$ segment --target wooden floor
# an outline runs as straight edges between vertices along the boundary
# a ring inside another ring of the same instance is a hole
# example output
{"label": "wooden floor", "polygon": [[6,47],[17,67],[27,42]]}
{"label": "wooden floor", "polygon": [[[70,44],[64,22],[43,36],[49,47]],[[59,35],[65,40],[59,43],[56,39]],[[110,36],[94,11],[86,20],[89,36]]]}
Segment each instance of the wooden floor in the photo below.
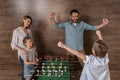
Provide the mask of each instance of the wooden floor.
{"label": "wooden floor", "polygon": [[[17,59],[17,54],[9,53],[5,53],[7,54],[0,54],[0,80],[21,80],[19,75],[21,72],[21,67]],[[111,59],[109,66],[110,64],[110,68],[111,80],[120,80],[120,65],[119,58],[116,54],[117,57],[110,57],[110,61]],[[72,78],[72,80],[79,80],[79,78],[81,70],[78,70],[77,76],[78,74],[77,78]]]}

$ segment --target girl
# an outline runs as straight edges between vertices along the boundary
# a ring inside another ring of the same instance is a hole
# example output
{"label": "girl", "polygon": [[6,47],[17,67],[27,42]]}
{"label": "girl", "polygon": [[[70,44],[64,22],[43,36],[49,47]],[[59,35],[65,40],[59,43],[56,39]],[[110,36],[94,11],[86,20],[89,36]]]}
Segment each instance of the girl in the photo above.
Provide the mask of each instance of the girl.
{"label": "girl", "polygon": [[107,51],[108,53],[108,49],[102,38],[101,33],[100,31],[96,31],[96,33],[99,38],[99,40],[95,41],[94,46],[93,44],[92,53],[94,54],[92,54],[88,56],[89,55],[85,55],[81,53],[80,53],[77,51],[68,47],[61,42],[58,42],[58,47],[64,48],[65,49],[71,53],[71,54],[75,55],[81,59],[84,63],[84,67],[81,75],[80,80],[110,80],[110,76],[108,64],[109,60],[108,55]]}

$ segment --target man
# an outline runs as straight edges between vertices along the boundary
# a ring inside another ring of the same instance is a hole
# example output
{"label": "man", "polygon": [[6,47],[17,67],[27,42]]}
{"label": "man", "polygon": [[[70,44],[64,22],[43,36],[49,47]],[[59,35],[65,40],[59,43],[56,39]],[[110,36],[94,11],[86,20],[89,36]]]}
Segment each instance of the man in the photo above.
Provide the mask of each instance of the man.
{"label": "man", "polygon": [[56,23],[55,18],[54,20],[56,13],[55,12],[51,12],[49,15],[50,19],[50,21],[52,25],[53,26],[57,28],[60,28],[65,29],[65,44],[71,48],[79,51],[83,51],[83,34],[85,30],[90,30],[97,31],[95,30],[99,29],[108,24],[109,21],[107,20],[109,19],[103,18],[103,22],[100,24],[96,26],[92,26],[84,22],[79,20],[79,14],[78,10],[73,9],[73,10],[70,11],[70,20],[62,23]]}

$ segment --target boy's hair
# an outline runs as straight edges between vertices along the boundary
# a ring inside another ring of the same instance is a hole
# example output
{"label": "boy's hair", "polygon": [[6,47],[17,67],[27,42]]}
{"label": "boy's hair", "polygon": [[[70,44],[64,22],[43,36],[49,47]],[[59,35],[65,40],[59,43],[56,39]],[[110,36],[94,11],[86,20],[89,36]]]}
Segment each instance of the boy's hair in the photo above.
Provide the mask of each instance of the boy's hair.
{"label": "boy's hair", "polygon": [[78,13],[79,15],[79,11],[75,9],[74,9],[70,11],[70,15],[71,17],[72,13]]}
{"label": "boy's hair", "polygon": [[101,40],[97,40],[94,44],[93,46],[93,50],[94,50],[97,57],[103,58],[106,54],[108,52],[108,48],[106,44]]}
{"label": "boy's hair", "polygon": [[26,42],[26,41],[30,39],[32,40],[32,38],[28,36],[27,36],[25,37],[24,37],[23,41],[24,47]]}

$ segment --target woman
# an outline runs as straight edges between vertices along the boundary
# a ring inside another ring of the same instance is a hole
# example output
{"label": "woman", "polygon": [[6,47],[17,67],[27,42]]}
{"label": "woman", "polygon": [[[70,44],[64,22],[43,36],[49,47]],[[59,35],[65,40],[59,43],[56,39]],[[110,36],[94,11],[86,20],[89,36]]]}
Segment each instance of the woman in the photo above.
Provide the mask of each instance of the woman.
{"label": "woman", "polygon": [[11,46],[13,50],[17,50],[18,54],[18,61],[19,59],[21,66],[22,64],[22,80],[24,80],[23,75],[24,75],[23,72],[24,68],[23,70],[24,66],[23,57],[21,55],[28,53],[27,52],[24,48],[26,47],[23,45],[23,41],[24,37],[28,36],[32,38],[32,33],[30,29],[31,24],[32,22],[32,18],[30,16],[26,15],[27,16],[24,16],[19,27],[15,29],[14,29],[13,33],[12,38]]}

